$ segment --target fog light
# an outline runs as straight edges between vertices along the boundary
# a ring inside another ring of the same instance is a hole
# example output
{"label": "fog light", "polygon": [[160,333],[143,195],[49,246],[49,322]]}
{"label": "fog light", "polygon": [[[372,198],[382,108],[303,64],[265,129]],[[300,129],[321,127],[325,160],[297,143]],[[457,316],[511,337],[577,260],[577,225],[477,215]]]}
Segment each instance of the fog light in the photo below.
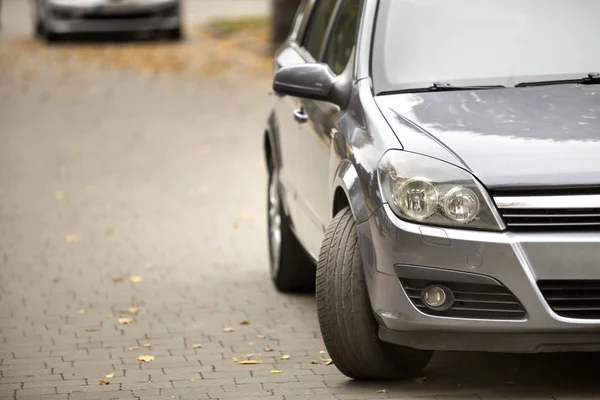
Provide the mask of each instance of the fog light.
{"label": "fog light", "polygon": [[454,301],[454,297],[452,291],[444,286],[436,285],[432,285],[423,290],[421,295],[423,303],[429,308],[438,311],[443,311],[448,309],[452,306]]}

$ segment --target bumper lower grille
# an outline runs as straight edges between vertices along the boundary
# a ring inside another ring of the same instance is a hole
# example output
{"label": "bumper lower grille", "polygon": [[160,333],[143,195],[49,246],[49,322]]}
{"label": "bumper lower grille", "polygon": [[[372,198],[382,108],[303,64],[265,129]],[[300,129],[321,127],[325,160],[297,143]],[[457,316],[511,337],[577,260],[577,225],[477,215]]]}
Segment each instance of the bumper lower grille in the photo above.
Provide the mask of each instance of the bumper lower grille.
{"label": "bumper lower grille", "polygon": [[538,282],[538,286],[548,304],[556,314],[566,317],[585,319],[600,319],[600,280],[547,280]]}
{"label": "bumper lower grille", "polygon": [[[518,320],[525,319],[526,313],[519,301],[503,286],[474,283],[445,282],[414,279],[401,279],[402,286],[414,306],[424,313],[431,315],[458,318],[487,319],[503,319]],[[431,284],[440,284],[445,286],[453,292],[455,298],[452,307],[445,311],[436,311],[428,308],[421,300],[421,292]]]}
{"label": "bumper lower grille", "polygon": [[52,10],[52,14],[54,18],[62,20],[112,20],[116,19],[121,20],[135,20],[162,17],[176,16],[179,11],[178,5],[175,5],[164,8],[154,10],[119,12],[97,12],[95,11],[81,12],[57,8]]}
{"label": "bumper lower grille", "polygon": [[499,192],[494,192],[494,200],[507,228],[514,231],[577,231],[600,230],[600,196],[597,189],[589,189],[587,193],[575,194],[570,194],[568,190],[556,190],[542,192],[505,193]]}

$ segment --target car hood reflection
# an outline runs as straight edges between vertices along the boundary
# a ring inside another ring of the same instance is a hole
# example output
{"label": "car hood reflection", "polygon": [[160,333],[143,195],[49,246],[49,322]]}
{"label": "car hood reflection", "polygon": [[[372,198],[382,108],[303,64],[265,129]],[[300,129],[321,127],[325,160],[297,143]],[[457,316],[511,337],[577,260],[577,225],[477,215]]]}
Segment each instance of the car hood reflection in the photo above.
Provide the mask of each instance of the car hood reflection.
{"label": "car hood reflection", "polygon": [[557,85],[553,86],[485,90],[385,95],[377,97],[377,101],[405,150],[441,158],[469,169],[489,188],[510,187],[585,186],[600,185],[600,92],[600,86]]}

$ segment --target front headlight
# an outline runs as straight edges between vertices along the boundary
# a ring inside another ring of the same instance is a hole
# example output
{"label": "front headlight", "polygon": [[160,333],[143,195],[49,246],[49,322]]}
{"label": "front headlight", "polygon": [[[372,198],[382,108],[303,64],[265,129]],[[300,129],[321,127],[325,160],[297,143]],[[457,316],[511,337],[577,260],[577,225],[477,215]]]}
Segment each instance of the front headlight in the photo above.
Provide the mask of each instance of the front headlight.
{"label": "front headlight", "polygon": [[404,219],[436,225],[492,230],[502,230],[501,223],[490,207],[487,195],[469,172],[445,162],[425,156],[398,150],[391,150],[386,153],[379,164],[379,180],[382,192],[390,207],[397,216]]}

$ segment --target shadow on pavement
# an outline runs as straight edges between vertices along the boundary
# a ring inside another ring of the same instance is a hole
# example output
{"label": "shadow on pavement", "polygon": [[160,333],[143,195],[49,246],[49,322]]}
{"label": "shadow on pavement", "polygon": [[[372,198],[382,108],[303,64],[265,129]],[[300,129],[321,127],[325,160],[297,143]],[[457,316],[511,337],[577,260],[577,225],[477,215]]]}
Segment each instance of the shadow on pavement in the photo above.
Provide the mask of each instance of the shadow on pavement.
{"label": "shadow on pavement", "polygon": [[[97,33],[75,34],[65,34],[53,39],[48,45],[52,46],[82,44],[82,45],[99,44],[124,44],[147,43],[175,43],[182,42],[186,39],[175,40],[169,37],[168,33],[162,32],[133,32],[131,33]],[[45,43],[43,39],[38,39],[43,43]]]}
{"label": "shadow on pavement", "polygon": [[474,353],[466,352],[439,352],[421,376],[428,378],[419,384],[423,379],[401,382],[363,382],[347,381],[344,385],[348,389],[365,390],[372,393],[383,388],[390,393],[398,392],[404,395],[420,396],[469,395],[482,394],[513,399],[536,396],[543,398],[564,395],[574,398],[573,396],[583,396],[587,398],[599,398],[593,394],[600,386],[598,353],[558,353],[524,354]]}

